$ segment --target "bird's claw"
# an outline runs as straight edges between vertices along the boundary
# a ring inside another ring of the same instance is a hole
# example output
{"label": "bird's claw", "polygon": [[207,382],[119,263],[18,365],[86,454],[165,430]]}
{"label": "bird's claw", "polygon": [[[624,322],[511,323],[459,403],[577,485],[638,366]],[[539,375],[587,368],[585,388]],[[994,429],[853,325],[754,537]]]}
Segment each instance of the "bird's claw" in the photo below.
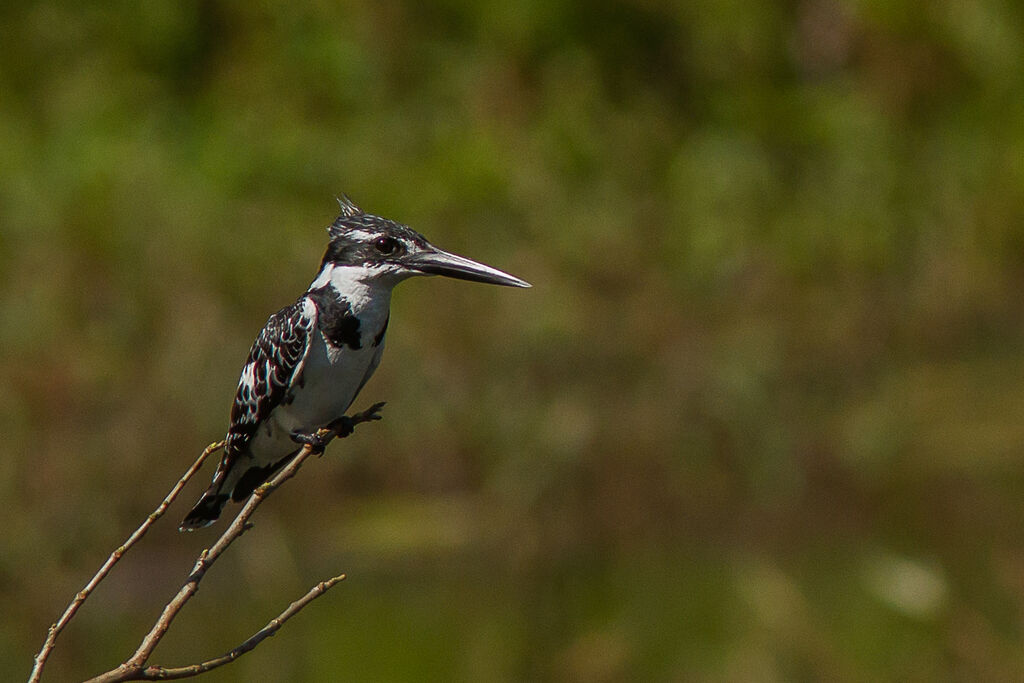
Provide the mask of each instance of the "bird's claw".
{"label": "bird's claw", "polygon": [[322,454],[325,450],[328,439],[323,436],[318,432],[311,433],[293,432],[290,436],[294,442],[308,446],[314,454]]}
{"label": "bird's claw", "polygon": [[380,412],[386,404],[386,402],[379,402],[374,404],[369,408],[354,415],[351,418],[353,425],[358,423],[372,421],[381,420],[382,416]]}
{"label": "bird's claw", "polygon": [[350,435],[354,432],[355,423],[351,417],[347,416],[342,416],[328,424],[327,428],[332,435],[338,438],[344,438]]}
{"label": "bird's claw", "polygon": [[309,446],[314,454],[322,454],[328,442],[333,438],[345,438],[354,432],[355,425],[365,422],[374,421],[382,419],[380,412],[386,404],[385,402],[377,402],[367,409],[351,416],[343,416],[329,423],[326,428],[312,433],[294,432],[290,435],[292,440],[297,443]]}
{"label": "bird's claw", "polygon": [[350,435],[354,432],[355,425],[365,422],[373,421],[383,419],[379,413],[384,406],[386,402],[378,402],[367,409],[351,416],[343,416],[337,419],[328,425],[327,429],[339,438],[344,438]]}

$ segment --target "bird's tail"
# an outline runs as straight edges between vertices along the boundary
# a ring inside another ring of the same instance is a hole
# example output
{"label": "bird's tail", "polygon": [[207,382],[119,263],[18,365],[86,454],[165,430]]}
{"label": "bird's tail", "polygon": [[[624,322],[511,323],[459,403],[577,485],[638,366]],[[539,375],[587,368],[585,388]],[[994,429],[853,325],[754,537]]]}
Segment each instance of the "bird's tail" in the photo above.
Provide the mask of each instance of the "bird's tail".
{"label": "bird's tail", "polygon": [[217,520],[230,497],[221,491],[223,479],[218,477],[201,497],[184,519],[179,527],[179,531],[190,531],[208,526]]}
{"label": "bird's tail", "polygon": [[216,473],[210,486],[186,516],[179,527],[179,531],[191,531],[208,526],[217,520],[228,501],[240,502],[245,500],[255,489],[279,471],[300,449],[296,449],[284,457],[267,466],[251,465],[243,471],[236,461],[226,467],[223,463]]}

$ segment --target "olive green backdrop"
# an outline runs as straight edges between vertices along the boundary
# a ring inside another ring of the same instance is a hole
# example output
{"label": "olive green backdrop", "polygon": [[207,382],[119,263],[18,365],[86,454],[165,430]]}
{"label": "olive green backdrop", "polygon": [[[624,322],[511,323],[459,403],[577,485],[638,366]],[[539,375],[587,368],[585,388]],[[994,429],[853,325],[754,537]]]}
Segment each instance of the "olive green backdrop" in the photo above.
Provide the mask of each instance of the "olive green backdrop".
{"label": "olive green backdrop", "polygon": [[[420,230],[437,243],[532,280],[533,290],[509,290],[429,278],[398,288],[384,363],[355,406],[387,399],[386,419],[333,446],[262,507],[253,530],[215,567],[153,660],[183,665],[230,649],[323,577],[345,571],[350,577],[245,658],[206,677],[211,681],[750,681],[1007,680],[1024,676],[1024,302],[1024,11],[1017,2],[896,0],[513,2],[42,2],[0,8],[0,613],[0,679],[24,679],[50,622],[208,442],[221,438],[242,359],[268,314],[298,297],[316,272],[338,193]],[[209,469],[93,597],[58,643],[46,680],[76,680],[113,666],[129,654],[215,530],[180,536],[173,527],[205,484]]]}

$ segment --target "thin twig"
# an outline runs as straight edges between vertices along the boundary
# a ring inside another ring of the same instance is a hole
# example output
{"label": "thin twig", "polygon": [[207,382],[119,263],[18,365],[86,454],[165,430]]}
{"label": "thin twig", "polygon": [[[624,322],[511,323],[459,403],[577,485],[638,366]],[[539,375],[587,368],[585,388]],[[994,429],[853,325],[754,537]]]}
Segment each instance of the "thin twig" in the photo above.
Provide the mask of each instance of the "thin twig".
{"label": "thin twig", "polygon": [[157,666],[150,666],[143,669],[135,680],[170,680],[196,676],[233,661],[242,655],[252,650],[264,640],[276,634],[283,624],[314,600],[345,578],[343,574],[317,584],[301,598],[291,603],[288,608],[248,639],[224,655],[198,664],[174,668]]}
{"label": "thin twig", "polygon": [[313,451],[310,446],[305,446],[273,479],[257,488],[228,527],[211,548],[202,551],[187,579],[178,592],[164,608],[160,616],[146,635],[133,655],[118,667],[89,680],[88,683],[112,683],[118,681],[137,680],[153,650],[164,636],[178,613],[197,591],[201,581],[210,565],[248,528],[246,522],[265,497],[284,481],[292,476]]}
{"label": "thin twig", "polygon": [[224,446],[224,440],[209,445],[179,480],[160,504],[120,547],[113,551],[106,561],[81,591],[77,593],[57,622],[50,626],[44,643],[34,660],[34,664],[28,683],[38,683],[47,660],[54,647],[57,637],[75,615],[84,602],[123,556],[133,546],[145,535],[148,530],[165,512],[194,474],[201,468],[207,457]]}
{"label": "thin twig", "polygon": [[[243,533],[251,527],[248,520],[265,498],[296,473],[306,459],[319,451],[311,445],[306,445],[294,456],[282,470],[271,479],[257,488],[225,531],[211,547],[200,554],[186,581],[178,592],[164,608],[160,616],[143,639],[135,653],[118,667],[91,679],[86,683],[110,683],[133,680],[145,680],[146,663],[182,608],[198,590],[199,584],[208,569],[225,550]],[[384,404],[380,403],[350,418],[350,425],[380,419],[378,412]],[[316,433],[324,444],[336,436],[343,436],[329,429],[321,429]],[[314,588],[312,598],[300,600],[296,612],[321,593]],[[255,646],[264,638],[260,638],[251,647]],[[148,667],[155,670],[161,667]]]}

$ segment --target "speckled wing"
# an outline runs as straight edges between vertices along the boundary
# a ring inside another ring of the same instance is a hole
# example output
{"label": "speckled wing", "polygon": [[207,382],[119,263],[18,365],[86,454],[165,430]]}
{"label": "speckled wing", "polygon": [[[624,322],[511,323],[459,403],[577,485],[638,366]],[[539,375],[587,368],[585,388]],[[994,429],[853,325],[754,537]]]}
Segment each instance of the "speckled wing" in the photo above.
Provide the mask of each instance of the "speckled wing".
{"label": "speckled wing", "polygon": [[297,302],[280,310],[271,316],[253,344],[242,372],[231,411],[224,461],[228,461],[244,450],[259,426],[275,407],[290,400],[290,391],[294,384],[301,383],[301,374],[309,345],[310,333],[316,325],[317,310],[312,301],[305,297]]}
{"label": "speckled wing", "polygon": [[225,503],[233,494],[248,495],[266,474],[266,467],[248,467],[240,476],[255,472],[248,484],[240,489],[235,483],[228,484],[238,456],[246,451],[249,442],[261,424],[277,406],[290,401],[291,389],[302,382],[302,373],[310,342],[310,332],[316,327],[317,311],[315,304],[307,296],[271,316],[253,344],[242,372],[232,408],[224,455],[209,487],[181,523],[180,530],[190,530],[209,525],[218,518]]}

